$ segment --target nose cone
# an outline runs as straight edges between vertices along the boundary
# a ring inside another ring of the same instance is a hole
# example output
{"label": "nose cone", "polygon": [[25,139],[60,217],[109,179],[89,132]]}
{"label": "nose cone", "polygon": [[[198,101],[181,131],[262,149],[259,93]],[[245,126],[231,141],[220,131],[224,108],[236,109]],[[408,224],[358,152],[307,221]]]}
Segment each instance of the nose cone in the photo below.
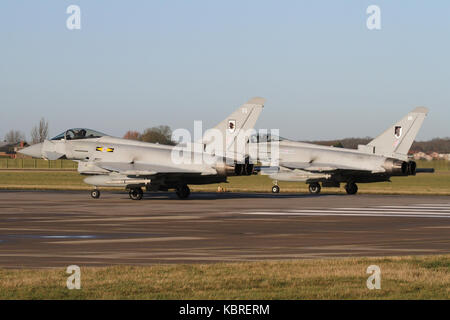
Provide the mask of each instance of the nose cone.
{"label": "nose cone", "polygon": [[30,156],[34,158],[42,158],[42,149],[43,143],[39,143],[25,148],[19,151],[18,152],[25,155]]}

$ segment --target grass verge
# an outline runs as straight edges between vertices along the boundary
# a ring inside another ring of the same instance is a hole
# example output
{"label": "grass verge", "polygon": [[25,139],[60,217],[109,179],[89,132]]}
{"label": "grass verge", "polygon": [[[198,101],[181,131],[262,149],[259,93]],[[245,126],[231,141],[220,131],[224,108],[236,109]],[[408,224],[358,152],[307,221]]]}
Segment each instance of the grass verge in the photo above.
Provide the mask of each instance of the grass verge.
{"label": "grass verge", "polygon": [[[67,275],[64,268],[50,269],[0,269],[0,299],[450,299],[450,255],[430,256],[385,257],[377,258],[350,258],[307,260],[249,262],[239,263],[191,264],[141,266],[81,267],[81,290],[67,290],[66,285]],[[366,285],[367,277],[366,270],[369,265],[378,265],[381,270],[381,290],[369,290]]]}
{"label": "grass verge", "polygon": [[[93,188],[83,182],[84,177],[80,175],[75,171],[24,171],[0,171],[0,189],[62,190],[89,190]],[[419,174],[415,176],[403,177],[393,177],[391,182],[359,184],[359,193],[392,194],[423,194],[450,195],[450,171],[438,171],[433,174]],[[192,191],[216,192],[219,186],[230,192],[271,192],[272,182],[267,176],[256,175],[258,176],[230,177],[228,183],[195,186],[191,186]],[[299,182],[279,182],[281,192],[289,192],[308,193],[307,184]],[[341,188],[323,188],[322,193],[345,193],[343,183]]]}

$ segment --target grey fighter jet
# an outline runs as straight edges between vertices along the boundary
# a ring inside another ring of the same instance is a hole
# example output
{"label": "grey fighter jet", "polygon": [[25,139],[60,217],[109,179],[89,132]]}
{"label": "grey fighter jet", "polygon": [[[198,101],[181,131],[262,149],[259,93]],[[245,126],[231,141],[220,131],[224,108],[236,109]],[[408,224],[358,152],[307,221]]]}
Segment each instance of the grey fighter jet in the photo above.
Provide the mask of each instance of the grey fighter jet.
{"label": "grey fighter jet", "polygon": [[129,190],[129,197],[134,200],[140,200],[143,196],[143,188],[148,191],[166,191],[174,188],[179,198],[183,199],[188,197],[190,193],[189,185],[218,183],[226,181],[228,175],[249,175],[254,171],[247,155],[248,143],[247,132],[251,132],[262,110],[265,100],[261,98],[253,98],[239,108],[227,118],[221,122],[212,130],[213,134],[208,135],[208,130],[200,141],[183,145],[169,146],[130,140],[110,136],[88,129],[70,129],[51,139],[19,151],[23,154],[38,158],[53,160],[64,158],[77,161],[79,173],[87,176],[83,181],[95,187],[91,192],[92,198],[100,198],[100,192],[99,187],[123,187]]}
{"label": "grey fighter jet", "polygon": [[[339,187],[341,183],[346,183],[345,189],[348,194],[356,194],[358,190],[357,183],[363,183],[389,181],[391,176],[403,176],[414,175],[418,172],[433,172],[433,169],[416,169],[416,163],[409,160],[407,154],[429,110],[423,107],[418,107],[409,113],[393,126],[366,145],[359,145],[357,150],[324,146],[306,143],[291,141],[277,137],[268,136],[256,136],[257,140],[251,145],[257,145],[259,149],[278,150],[278,156],[275,163],[279,164],[275,167],[261,167],[261,173],[269,175],[275,182],[271,192],[276,193],[280,191],[277,181],[293,181],[306,182],[309,186],[310,193],[317,194],[321,192],[321,187]],[[276,156],[273,151],[268,157]],[[269,159],[259,159],[263,163]]]}

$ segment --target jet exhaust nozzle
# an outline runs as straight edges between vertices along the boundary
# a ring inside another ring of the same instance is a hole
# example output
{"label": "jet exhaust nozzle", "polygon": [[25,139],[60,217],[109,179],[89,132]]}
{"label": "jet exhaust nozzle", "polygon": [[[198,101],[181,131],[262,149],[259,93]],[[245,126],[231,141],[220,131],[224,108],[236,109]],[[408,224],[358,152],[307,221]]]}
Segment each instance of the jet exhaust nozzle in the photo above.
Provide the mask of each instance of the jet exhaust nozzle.
{"label": "jet exhaust nozzle", "polygon": [[233,164],[228,164],[224,162],[219,164],[215,168],[219,175],[224,176],[236,176],[251,175],[255,172],[255,168],[254,164],[250,162],[249,158],[247,157],[244,162],[245,163],[239,163],[237,162]]}
{"label": "jet exhaust nozzle", "polygon": [[415,174],[415,168],[416,170],[415,162],[408,162],[396,159],[388,158],[385,162],[383,166],[386,171],[386,173],[390,174],[392,176],[402,176],[411,175]]}
{"label": "jet exhaust nozzle", "polygon": [[416,162],[412,161],[409,161],[408,164],[408,175],[416,175],[416,173],[417,167]]}

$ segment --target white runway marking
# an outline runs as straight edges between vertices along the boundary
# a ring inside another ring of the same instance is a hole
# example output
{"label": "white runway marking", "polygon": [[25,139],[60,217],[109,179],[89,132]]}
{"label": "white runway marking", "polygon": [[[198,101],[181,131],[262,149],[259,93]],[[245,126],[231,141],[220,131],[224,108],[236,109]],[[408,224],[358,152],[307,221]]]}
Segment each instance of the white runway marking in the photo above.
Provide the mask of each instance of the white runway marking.
{"label": "white runway marking", "polygon": [[450,206],[379,206],[379,208],[385,209],[383,208],[392,209],[409,209],[428,210],[445,210],[450,211]]}
{"label": "white runway marking", "polygon": [[438,204],[434,206],[417,204],[419,205],[401,206],[378,206],[364,207],[342,208],[317,208],[280,211],[255,211],[241,212],[241,214],[258,215],[269,215],[304,216],[351,216],[384,217],[433,218],[450,218],[450,206],[446,204]]}
{"label": "white runway marking", "polygon": [[[408,208],[403,208],[405,207],[399,208],[391,208],[371,207],[370,210],[375,211],[388,211],[409,212],[434,212],[439,213],[446,212],[450,213],[450,209],[441,209],[437,208],[431,209],[421,209],[416,207]],[[353,211],[357,211],[362,209],[360,208],[332,208],[338,210]]]}

